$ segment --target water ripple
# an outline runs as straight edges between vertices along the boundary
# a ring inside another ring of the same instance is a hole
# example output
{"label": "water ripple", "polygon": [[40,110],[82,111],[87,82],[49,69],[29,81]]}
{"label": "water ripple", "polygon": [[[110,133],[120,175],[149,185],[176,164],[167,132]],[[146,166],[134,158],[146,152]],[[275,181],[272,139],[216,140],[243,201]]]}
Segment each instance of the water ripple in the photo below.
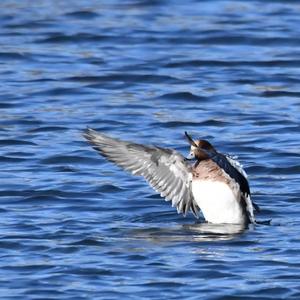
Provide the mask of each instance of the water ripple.
{"label": "water ripple", "polygon": [[[300,79],[298,1],[176,1],[116,0],[93,3],[40,1],[38,6],[25,1],[4,1],[1,8],[1,72],[2,78],[0,112],[1,179],[0,290],[2,298],[9,299],[223,299],[299,299],[299,196],[300,153],[299,148]],[[220,151],[238,156],[249,176],[253,200],[260,206],[257,220],[272,220],[270,224],[245,227],[206,224],[190,215],[185,218],[177,214],[168,202],[163,201],[141,178],[131,176],[105,161],[82,139],[83,130],[89,126],[121,139],[176,149],[185,154],[189,151],[183,133],[187,130],[197,137],[209,139]]]}

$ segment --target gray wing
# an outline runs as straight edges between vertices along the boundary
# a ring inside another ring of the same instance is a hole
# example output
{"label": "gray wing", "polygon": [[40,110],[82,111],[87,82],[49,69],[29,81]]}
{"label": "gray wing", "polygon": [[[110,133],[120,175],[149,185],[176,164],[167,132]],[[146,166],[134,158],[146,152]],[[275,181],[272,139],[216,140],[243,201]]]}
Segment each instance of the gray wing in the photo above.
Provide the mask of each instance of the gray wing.
{"label": "gray wing", "polygon": [[95,131],[91,129],[87,129],[83,136],[92,144],[92,146],[110,161],[135,175],[143,176],[151,186],[155,190],[168,201],[172,200],[172,206],[176,206],[178,213],[186,214],[190,209],[197,218],[199,209],[193,197],[191,187],[192,174],[190,165],[186,163],[183,156],[177,152],[173,150],[156,147],[151,147],[119,140]]}

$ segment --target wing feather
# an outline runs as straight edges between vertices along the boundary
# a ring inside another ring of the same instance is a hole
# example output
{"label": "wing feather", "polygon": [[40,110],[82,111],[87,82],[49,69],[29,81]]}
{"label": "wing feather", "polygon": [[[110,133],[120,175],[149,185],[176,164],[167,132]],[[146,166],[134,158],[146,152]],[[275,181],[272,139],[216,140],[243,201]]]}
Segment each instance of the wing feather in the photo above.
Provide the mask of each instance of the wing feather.
{"label": "wing feather", "polygon": [[148,182],[152,188],[168,201],[172,201],[172,206],[176,206],[178,213],[183,213],[185,216],[190,209],[195,216],[198,217],[199,208],[193,197],[191,190],[191,166],[186,162],[181,154],[173,150],[156,147],[149,147],[112,138],[91,129],[87,129],[84,136],[100,154],[112,162],[135,175],[143,176]]}

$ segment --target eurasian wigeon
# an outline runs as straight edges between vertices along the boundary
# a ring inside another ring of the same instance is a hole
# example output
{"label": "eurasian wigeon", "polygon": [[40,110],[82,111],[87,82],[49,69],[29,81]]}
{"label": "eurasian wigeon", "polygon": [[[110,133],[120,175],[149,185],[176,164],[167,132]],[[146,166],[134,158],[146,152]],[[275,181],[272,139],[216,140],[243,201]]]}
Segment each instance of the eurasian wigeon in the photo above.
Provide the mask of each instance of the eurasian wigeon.
{"label": "eurasian wigeon", "polygon": [[[200,209],[207,222],[218,224],[226,223],[235,224],[244,224],[255,223],[254,210],[258,208],[251,200],[247,176],[240,163],[236,159],[218,152],[207,140],[193,140],[187,132],[184,132],[190,144],[190,153],[187,159],[175,150],[152,146],[148,146],[115,139],[91,129],[87,129],[84,136],[96,150],[110,161],[135,175],[143,176],[151,186],[155,190],[168,201],[172,201],[172,206],[176,207],[178,212],[185,216],[189,210],[198,218]],[[195,163],[190,163],[194,159]]]}

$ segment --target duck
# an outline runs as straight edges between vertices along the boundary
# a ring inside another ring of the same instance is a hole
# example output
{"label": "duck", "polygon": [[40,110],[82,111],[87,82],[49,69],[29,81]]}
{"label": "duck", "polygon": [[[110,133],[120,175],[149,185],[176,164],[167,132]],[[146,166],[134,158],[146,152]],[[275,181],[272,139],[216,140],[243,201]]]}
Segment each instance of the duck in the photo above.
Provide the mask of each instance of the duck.
{"label": "duck", "polygon": [[190,146],[189,153],[186,158],[176,150],[157,146],[150,146],[131,142],[112,137],[87,127],[83,135],[93,148],[109,161],[134,175],[142,176],[156,192],[167,201],[171,202],[173,207],[176,207],[178,213],[186,216],[189,211],[198,219],[201,212],[206,222],[214,224],[242,224],[247,225],[251,223],[256,224],[254,211],[260,209],[252,200],[247,175],[242,166],[236,158],[217,151],[211,143],[202,139],[195,140],[185,131],[185,136]]}

